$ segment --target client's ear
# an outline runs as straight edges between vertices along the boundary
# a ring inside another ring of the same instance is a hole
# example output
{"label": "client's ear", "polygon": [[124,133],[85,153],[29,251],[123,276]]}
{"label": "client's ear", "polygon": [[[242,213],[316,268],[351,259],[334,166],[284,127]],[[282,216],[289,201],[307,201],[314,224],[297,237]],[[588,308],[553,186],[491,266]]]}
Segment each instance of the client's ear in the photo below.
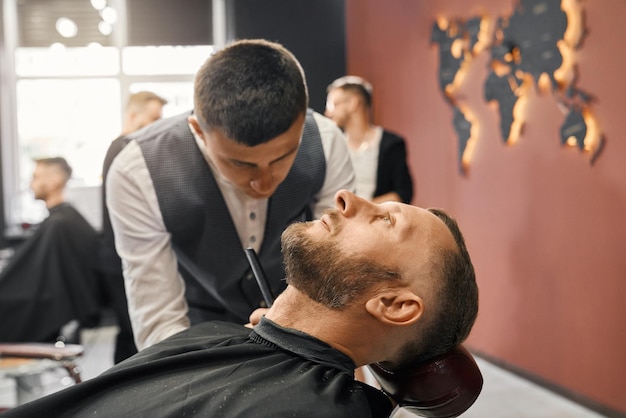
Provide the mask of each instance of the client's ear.
{"label": "client's ear", "polygon": [[373,316],[380,321],[392,325],[409,325],[414,323],[422,316],[424,309],[424,303],[422,299],[414,293],[408,289],[395,289],[380,293],[368,300],[365,305],[367,311]]}

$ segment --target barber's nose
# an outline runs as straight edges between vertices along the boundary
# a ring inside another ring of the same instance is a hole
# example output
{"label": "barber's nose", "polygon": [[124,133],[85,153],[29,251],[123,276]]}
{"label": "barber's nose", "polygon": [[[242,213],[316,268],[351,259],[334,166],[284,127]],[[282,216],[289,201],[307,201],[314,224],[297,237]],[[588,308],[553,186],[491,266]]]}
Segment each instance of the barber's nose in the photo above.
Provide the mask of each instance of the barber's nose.
{"label": "barber's nose", "polygon": [[363,209],[374,204],[346,190],[341,190],[336,193],[335,198],[335,203],[336,207],[345,217],[349,217],[354,216],[358,212]]}
{"label": "barber's nose", "polygon": [[259,171],[258,175],[254,179],[250,181],[250,185],[253,190],[261,194],[265,194],[271,191],[274,186],[273,181],[273,175],[270,169],[266,169],[268,170],[263,170]]}

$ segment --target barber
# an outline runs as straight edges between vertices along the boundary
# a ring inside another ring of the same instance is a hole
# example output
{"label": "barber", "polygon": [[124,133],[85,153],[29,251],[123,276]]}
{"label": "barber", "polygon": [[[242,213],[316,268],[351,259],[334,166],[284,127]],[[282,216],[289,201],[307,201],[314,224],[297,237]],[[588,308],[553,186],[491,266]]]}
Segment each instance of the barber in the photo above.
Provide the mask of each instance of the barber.
{"label": "barber", "polygon": [[193,112],[161,120],[129,136],[128,144],[112,163],[107,178],[107,204],[115,236],[116,249],[122,260],[130,315],[137,346],[140,350],[197,323],[217,319],[243,324],[255,308],[264,307],[263,299],[245,257],[244,247],[252,247],[258,252],[273,292],[279,295],[285,287],[279,236],[290,223],[318,218],[324,209],[332,206],[334,193],[341,188],[354,189],[354,173],[341,131],[332,121],[307,109],[308,95],[304,73],[296,58],[281,45],[263,40],[241,40],[213,54],[199,70],[195,78]]}

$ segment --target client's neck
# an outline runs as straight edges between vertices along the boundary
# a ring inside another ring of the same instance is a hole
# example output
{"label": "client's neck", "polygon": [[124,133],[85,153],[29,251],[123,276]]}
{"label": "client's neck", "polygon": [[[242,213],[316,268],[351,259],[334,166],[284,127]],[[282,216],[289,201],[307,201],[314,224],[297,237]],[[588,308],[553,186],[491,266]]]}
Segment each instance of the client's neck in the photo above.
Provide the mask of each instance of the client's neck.
{"label": "client's neck", "polygon": [[341,310],[331,309],[313,300],[293,286],[289,286],[275,301],[272,307],[265,316],[282,327],[294,329],[304,332],[328,344],[347,355],[354,361],[357,366],[368,364],[369,350],[371,343],[370,336],[362,330],[367,329],[367,322],[369,318],[356,314],[354,308],[350,307]]}

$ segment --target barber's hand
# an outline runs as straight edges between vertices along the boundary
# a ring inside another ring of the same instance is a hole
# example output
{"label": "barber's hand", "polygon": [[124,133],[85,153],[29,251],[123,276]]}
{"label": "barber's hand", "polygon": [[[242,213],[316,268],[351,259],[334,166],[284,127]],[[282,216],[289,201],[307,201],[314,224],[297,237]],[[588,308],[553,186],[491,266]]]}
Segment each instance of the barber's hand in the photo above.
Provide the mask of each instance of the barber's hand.
{"label": "barber's hand", "polygon": [[269,311],[269,308],[259,308],[252,312],[252,313],[249,317],[249,323],[244,326],[251,328],[260,322],[261,318]]}

